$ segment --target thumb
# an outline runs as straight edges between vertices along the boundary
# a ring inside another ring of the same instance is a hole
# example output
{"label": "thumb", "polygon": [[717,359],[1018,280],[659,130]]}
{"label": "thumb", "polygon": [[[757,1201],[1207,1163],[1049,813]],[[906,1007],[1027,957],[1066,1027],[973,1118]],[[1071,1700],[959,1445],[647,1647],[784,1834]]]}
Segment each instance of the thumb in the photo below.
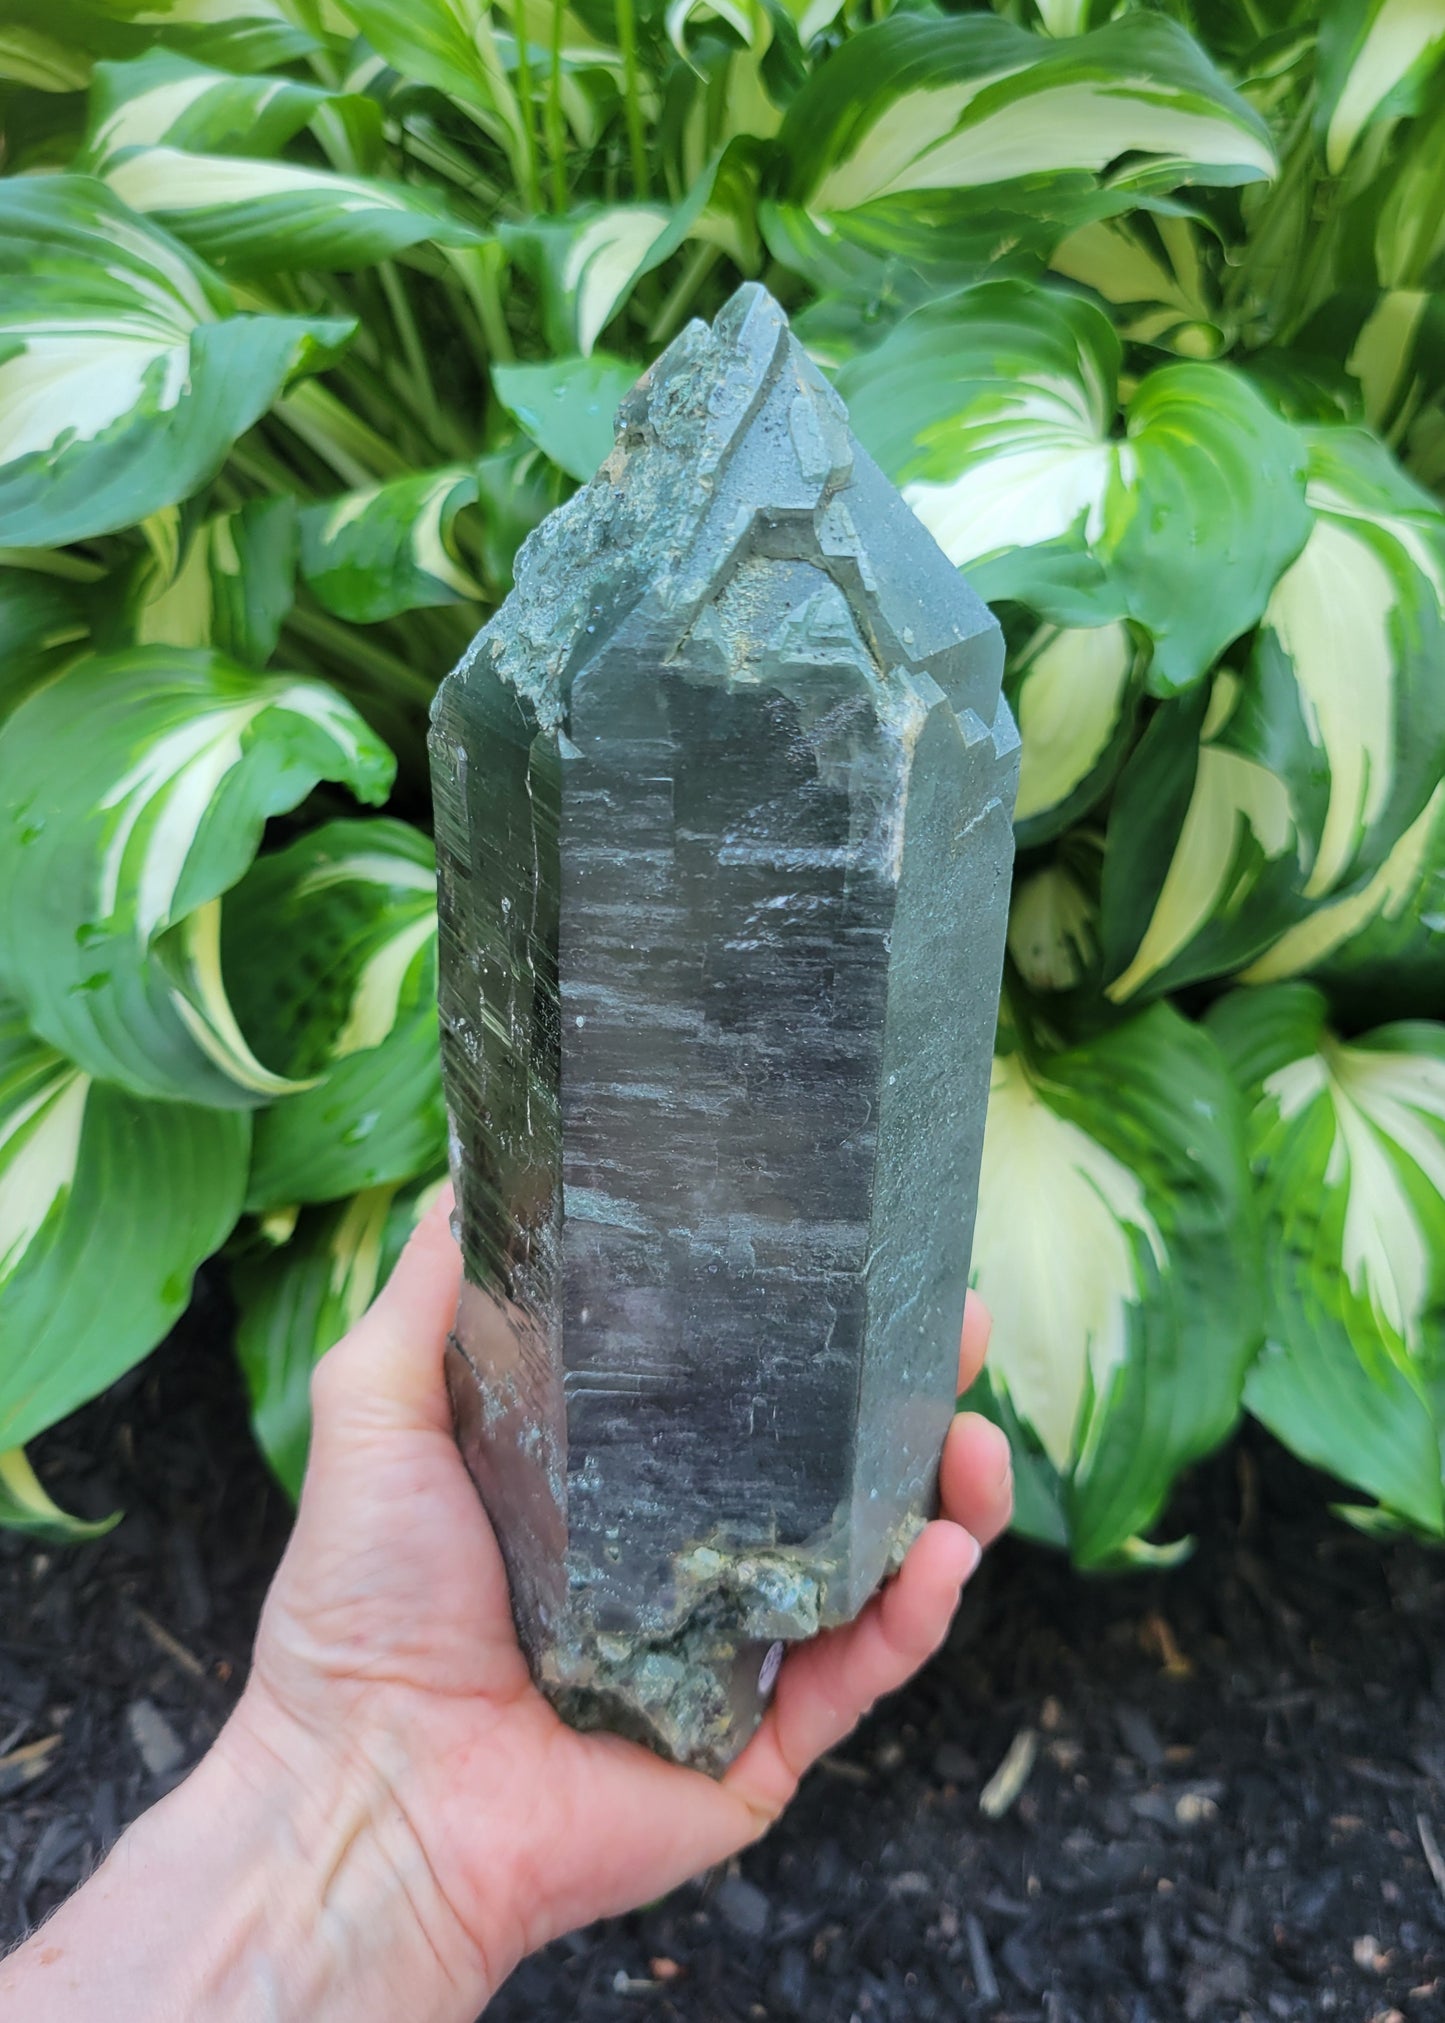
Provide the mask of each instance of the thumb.
{"label": "thumb", "polygon": [[312,1403],[317,1439],[336,1431],[450,1430],[451,1418],[444,1377],[444,1346],[455,1317],[461,1278],[461,1256],[449,1225],[454,1196],[448,1183],[411,1235],[388,1281],[363,1317],[317,1364],[312,1377]]}

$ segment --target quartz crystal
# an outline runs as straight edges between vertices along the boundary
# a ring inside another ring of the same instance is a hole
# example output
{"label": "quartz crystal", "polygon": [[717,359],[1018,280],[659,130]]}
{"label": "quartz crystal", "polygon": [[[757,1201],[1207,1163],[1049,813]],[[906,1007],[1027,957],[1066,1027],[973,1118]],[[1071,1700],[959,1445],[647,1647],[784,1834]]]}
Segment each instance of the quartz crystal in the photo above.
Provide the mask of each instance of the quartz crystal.
{"label": "quartz crystal", "polygon": [[757,1725],[780,1643],[853,1617],[929,1514],[954,1387],[1008,901],[1018,737],[1000,693],[1001,639],[995,623],[850,433],[845,411],[763,289],[748,285],[708,325],[690,325],[623,401],[608,462],[524,544],[512,593],[438,694],[432,740],[440,884],[442,1029],[465,1284],[448,1365],[462,1448],[499,1533],[520,1634],[539,1682],[568,1720],[631,1734],[664,1753],[717,1773]]}

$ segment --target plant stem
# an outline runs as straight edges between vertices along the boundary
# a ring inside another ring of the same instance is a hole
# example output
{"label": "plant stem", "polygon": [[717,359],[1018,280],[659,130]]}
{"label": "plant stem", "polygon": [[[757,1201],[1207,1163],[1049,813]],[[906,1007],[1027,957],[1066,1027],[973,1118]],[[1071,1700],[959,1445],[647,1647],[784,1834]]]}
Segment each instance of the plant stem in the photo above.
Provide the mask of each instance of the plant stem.
{"label": "plant stem", "polygon": [[429,707],[438,683],[417,673],[408,663],[374,642],[363,627],[343,623],[298,601],[286,619],[287,628],[312,645],[318,647],[351,672],[373,677],[388,696],[407,696]]}
{"label": "plant stem", "polygon": [[536,213],[542,210],[535,117],[534,88],[524,0],[515,0],[513,20],[517,57],[517,93],[523,156],[521,181],[525,200],[530,211]]}
{"label": "plant stem", "polygon": [[490,241],[480,248],[448,249],[451,263],[480,321],[488,355],[494,361],[511,362],[515,355],[501,297],[498,269],[503,257],[503,249],[497,241]]}
{"label": "plant stem", "polygon": [[552,209],[560,215],[567,208],[567,155],[566,130],[562,104],[563,40],[565,0],[552,0],[550,66],[546,107],[546,136],[550,162]]}
{"label": "plant stem", "polygon": [[274,404],[273,413],[330,465],[348,486],[358,488],[384,478],[404,475],[408,468],[407,460],[388,442],[319,384],[306,380]]}
{"label": "plant stem", "polygon": [[453,419],[446,413],[438,399],[406,286],[395,262],[386,261],[379,264],[378,274],[409,370],[409,390],[438,452],[467,454],[467,446]]}
{"label": "plant stem", "polygon": [[705,278],[720,257],[721,249],[711,242],[701,242],[693,248],[672,288],[661,305],[648,331],[648,342],[659,346],[669,340],[679,326]]}
{"label": "plant stem", "polygon": [[636,43],[636,26],[633,0],[616,0],[616,23],[624,70],[624,101],[631,165],[634,197],[645,200],[650,189],[646,141],[640,98],[640,79]]}

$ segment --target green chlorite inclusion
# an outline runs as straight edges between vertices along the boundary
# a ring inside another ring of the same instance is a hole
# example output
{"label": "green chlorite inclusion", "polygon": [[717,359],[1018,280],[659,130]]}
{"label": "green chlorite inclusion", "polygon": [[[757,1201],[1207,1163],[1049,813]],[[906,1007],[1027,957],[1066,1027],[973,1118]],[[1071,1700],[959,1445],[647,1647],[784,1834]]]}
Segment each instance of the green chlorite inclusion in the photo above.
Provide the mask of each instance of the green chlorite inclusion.
{"label": "green chlorite inclusion", "polygon": [[612,1728],[716,1774],[761,1718],[774,1646],[853,1616],[929,1514],[954,1385],[1005,930],[1019,740],[1000,691],[999,629],[850,433],[845,411],[761,288],[747,285],[709,326],[688,327],[621,405],[614,450],[593,481],[535,531],[519,555],[515,590],[438,693],[432,739],[440,886],[443,1049],[466,1280],[448,1364],[461,1443],[502,1542],[519,1630],[539,1683],[572,1722]]}

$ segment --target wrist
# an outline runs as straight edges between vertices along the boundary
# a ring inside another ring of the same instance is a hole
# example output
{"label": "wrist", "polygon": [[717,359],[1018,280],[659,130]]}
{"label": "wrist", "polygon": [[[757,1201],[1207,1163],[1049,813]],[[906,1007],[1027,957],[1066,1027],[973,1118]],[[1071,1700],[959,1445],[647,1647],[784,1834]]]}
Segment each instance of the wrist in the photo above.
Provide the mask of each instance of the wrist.
{"label": "wrist", "polygon": [[[278,2023],[396,2023],[473,2023],[511,1962],[497,1973],[454,1913],[403,1802],[407,1766],[399,1730],[389,1735],[368,1720],[361,1743],[342,1731],[322,1739],[309,1734],[253,1683],[195,1776],[197,1810],[246,1822],[248,1844],[237,1851],[260,1899],[234,1963],[234,1980],[270,1994]],[[258,2012],[253,1997],[236,2011],[247,2018]]]}
{"label": "wrist", "polygon": [[452,1914],[395,1794],[390,1767],[343,1748],[317,1747],[262,1696],[249,1689],[219,1740],[186,1780],[129,1828],[94,1877],[0,1971],[0,2014],[24,2014],[28,2023],[73,2023],[77,2017],[103,2014],[114,2023],[392,2023],[472,2023],[496,1987],[486,1962]]}

